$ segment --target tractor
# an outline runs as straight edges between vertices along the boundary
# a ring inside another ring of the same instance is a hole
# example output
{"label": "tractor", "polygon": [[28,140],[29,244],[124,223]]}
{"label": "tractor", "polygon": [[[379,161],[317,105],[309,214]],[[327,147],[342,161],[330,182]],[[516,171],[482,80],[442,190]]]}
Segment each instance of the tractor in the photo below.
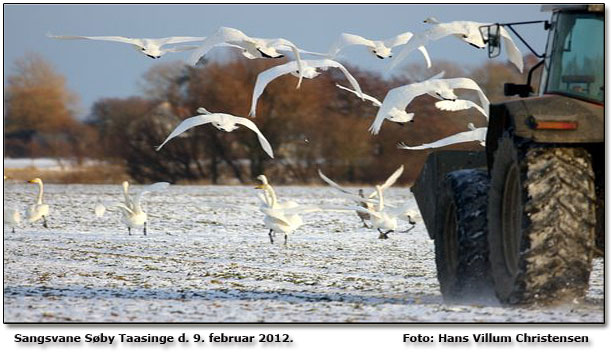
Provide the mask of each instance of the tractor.
{"label": "tractor", "polygon": [[[466,302],[497,300],[503,304],[541,304],[580,300],[588,289],[593,257],[603,255],[604,243],[605,153],[604,136],[604,4],[584,5],[543,5],[542,10],[552,12],[550,21],[541,21],[548,36],[545,52],[539,55],[520,35],[514,27],[537,22],[498,23],[481,27],[481,32],[487,43],[490,57],[498,56],[500,49],[500,26],[504,26],[518,37],[541,61],[530,68],[526,84],[504,83],[504,95],[519,97],[506,102],[491,104],[485,148],[479,151],[435,151],[429,155],[412,190],[430,236],[434,241],[437,273],[443,299],[448,302]],[[541,75],[537,92],[532,86],[532,76],[539,67]]]}

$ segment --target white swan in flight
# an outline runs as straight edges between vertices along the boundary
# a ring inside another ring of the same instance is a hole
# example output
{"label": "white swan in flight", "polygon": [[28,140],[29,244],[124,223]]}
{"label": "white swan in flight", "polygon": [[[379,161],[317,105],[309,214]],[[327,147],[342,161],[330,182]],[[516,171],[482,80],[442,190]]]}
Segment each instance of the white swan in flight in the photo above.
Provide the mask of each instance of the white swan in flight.
{"label": "white swan in flight", "polygon": [[[300,49],[290,41],[282,38],[268,39],[262,38],[250,37],[238,29],[227,27],[220,27],[215,33],[204,40],[191,56],[189,60],[190,64],[195,65],[214,47],[224,43],[242,48],[244,56],[250,59],[261,58],[279,58],[284,56],[280,51],[290,48],[295,57],[301,72],[301,62]],[[300,73],[297,88],[301,85],[302,78]]]}
{"label": "white swan in flight", "polygon": [[[357,194],[343,188],[335,182],[326,176],[318,169],[319,177],[332,187],[341,192],[349,199],[359,203],[361,207],[371,210],[374,210],[374,201],[369,200],[376,197],[379,192],[375,190],[365,197],[363,189],[359,189]],[[386,181],[380,186],[381,193],[393,185],[402,174],[405,167],[402,165],[388,177]],[[357,214],[366,228],[371,228],[367,225],[366,220],[370,220],[370,214],[357,210]]]}
{"label": "white swan in flight", "polygon": [[302,60],[302,69],[299,68],[297,62],[293,61],[273,67],[262,72],[258,75],[253,93],[251,107],[249,116],[254,117],[256,114],[256,108],[258,99],[270,82],[279,77],[286,74],[291,74],[298,77],[301,74],[304,78],[311,79],[316,77],[322,73],[316,69],[326,70],[330,67],[340,69],[343,73],[353,88],[361,95],[361,89],[357,81],[343,65],[331,59],[322,59],[320,60]]}
{"label": "white swan in flight", "polygon": [[[415,34],[406,45],[388,66],[389,70],[395,67],[407,57],[410,52],[427,44],[431,41],[435,41],[448,36],[452,35],[477,48],[485,48],[488,38],[482,38],[488,33],[481,33],[480,27],[490,25],[493,23],[482,23],[470,21],[456,21],[445,23],[441,23],[433,17],[429,17],[423,22],[433,24],[431,28],[423,32]],[[522,55],[506,29],[501,25],[499,29],[501,37],[503,41],[509,61],[514,64],[521,73],[523,72],[523,60]]]}
{"label": "white swan in flight", "polygon": [[255,123],[248,119],[224,113],[212,113],[201,107],[196,110],[200,115],[185,119],[175,128],[161,145],[156,148],[157,152],[170,140],[193,127],[210,123],[218,129],[228,132],[231,132],[239,127],[238,125],[244,126],[256,133],[260,144],[263,150],[272,158],[274,158],[274,154],[271,145],[258,128]]}
{"label": "white swan in flight", "polygon": [[[475,81],[468,78],[452,78],[450,79],[432,79],[425,81],[406,85],[390,90],[385,97],[375,119],[369,129],[372,134],[378,134],[382,125],[385,120],[401,123],[413,121],[414,113],[407,113],[405,109],[415,97],[426,94],[430,95],[441,100],[457,101],[458,97],[454,92],[454,89],[467,89],[474,90],[478,93],[481,104],[482,110],[478,110],[484,113],[488,118],[489,101],[484,93]],[[459,103],[453,104],[445,104],[437,106],[440,109],[446,109],[453,108],[455,111],[461,107],[469,108],[474,106],[461,101]]]}
{"label": "white swan in flight", "polygon": [[[11,227],[12,229],[12,233],[15,233],[15,226],[19,226],[21,222],[21,214],[19,210],[15,208],[9,207],[4,207],[3,214],[4,218],[3,220],[3,224],[5,224]],[[6,180],[9,178],[6,176],[4,176],[4,180]]]}
{"label": "white swan in flight", "polygon": [[147,213],[143,211],[141,203],[143,196],[150,193],[162,191],[167,188],[170,184],[166,182],[158,182],[144,187],[133,199],[129,194],[127,190],[128,186],[127,182],[123,182],[124,200],[126,202],[120,202],[108,205],[100,203],[95,206],[95,216],[102,217],[106,210],[120,210],[122,214],[122,222],[127,226],[129,235],[131,235],[131,229],[138,227],[143,226],[143,234],[147,236],[147,223],[148,217]]}
{"label": "white swan in flight", "polygon": [[437,148],[455,144],[468,142],[477,141],[483,146],[485,146],[486,137],[487,133],[487,127],[476,128],[472,123],[468,124],[469,131],[466,131],[455,134],[430,143],[423,144],[418,146],[408,146],[403,143],[398,144],[398,148],[402,149],[411,150],[420,150]]}
{"label": "white swan in flight", "polygon": [[194,50],[199,47],[195,45],[187,46],[179,46],[167,48],[161,48],[164,46],[172,44],[191,42],[203,42],[207,37],[177,37],[155,38],[131,38],[119,36],[83,36],[57,35],[47,34],[47,36],[54,39],[73,40],[83,39],[109,41],[130,44],[139,52],[151,58],[156,59],[168,53]]}
{"label": "white swan in flight", "polygon": [[34,205],[30,205],[26,211],[26,217],[28,222],[32,223],[42,219],[43,221],[43,227],[48,228],[47,220],[46,217],[48,217],[50,209],[49,205],[43,203],[43,198],[44,188],[43,181],[39,178],[36,178],[28,181],[28,183],[34,184],[38,184],[39,190],[36,202]]}
{"label": "white swan in flight", "polygon": [[[347,33],[342,33],[336,42],[331,47],[329,50],[329,57],[334,58],[346,47],[356,45],[366,46],[372,54],[380,59],[390,58],[393,54],[391,49],[395,47],[406,44],[413,37],[413,33],[409,32],[406,32],[384,40],[373,40],[367,39],[361,36]],[[431,61],[428,52],[424,46],[420,46],[418,49],[422,54],[427,64],[427,68],[431,68]]]}

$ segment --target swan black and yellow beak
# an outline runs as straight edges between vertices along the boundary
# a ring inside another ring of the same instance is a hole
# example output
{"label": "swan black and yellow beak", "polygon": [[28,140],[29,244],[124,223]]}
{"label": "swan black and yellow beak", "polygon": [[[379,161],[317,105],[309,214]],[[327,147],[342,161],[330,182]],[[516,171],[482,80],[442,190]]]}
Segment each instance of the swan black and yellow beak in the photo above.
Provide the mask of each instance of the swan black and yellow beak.
{"label": "swan black and yellow beak", "polygon": [[35,180],[28,180],[27,183],[36,183]]}
{"label": "swan black and yellow beak", "polygon": [[264,189],[265,185],[258,185],[253,188],[257,189]]}

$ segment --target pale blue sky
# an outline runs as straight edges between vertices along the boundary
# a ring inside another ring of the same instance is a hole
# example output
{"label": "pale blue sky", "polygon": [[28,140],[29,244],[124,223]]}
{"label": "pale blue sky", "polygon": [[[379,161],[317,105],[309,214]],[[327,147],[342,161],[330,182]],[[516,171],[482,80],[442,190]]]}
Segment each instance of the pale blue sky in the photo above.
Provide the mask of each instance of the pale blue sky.
{"label": "pale blue sky", "polygon": [[[549,19],[550,13],[541,13],[539,5],[343,5],[202,5],[4,5],[4,75],[11,74],[13,61],[29,51],[40,53],[53,64],[57,71],[66,77],[70,88],[81,97],[81,117],[85,117],[94,101],[104,97],[124,97],[140,94],[138,79],[155,63],[186,59],[189,54],[181,53],[168,55],[156,60],[141,55],[128,45],[117,43],[90,41],[60,41],[47,38],[46,33],[69,35],[117,35],[133,37],[207,36],[221,26],[236,27],[251,36],[268,38],[282,37],[290,40],[302,48],[313,51],[325,51],[341,32],[349,32],[373,39],[384,39],[406,31],[419,32],[429,27],[421,21],[429,16],[435,16],[442,21],[465,20],[484,22],[510,22]],[[455,60],[464,65],[477,65],[487,59],[486,50],[477,50],[453,38],[446,38],[428,45],[432,60]],[[347,51],[343,61],[370,70],[382,72],[384,62],[370,56],[362,49],[356,48]],[[538,50],[543,50],[546,40],[542,25],[522,26],[519,30]],[[421,56],[414,54],[405,63],[424,63]],[[519,48],[527,55],[528,49],[517,41]],[[499,60],[507,60],[503,52]]]}

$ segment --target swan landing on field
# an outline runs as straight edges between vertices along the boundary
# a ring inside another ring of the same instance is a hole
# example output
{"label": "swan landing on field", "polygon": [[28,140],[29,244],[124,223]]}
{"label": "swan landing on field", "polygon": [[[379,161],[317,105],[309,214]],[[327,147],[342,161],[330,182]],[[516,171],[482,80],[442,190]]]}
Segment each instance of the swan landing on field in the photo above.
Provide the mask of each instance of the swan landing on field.
{"label": "swan landing on field", "polygon": [[[376,190],[371,193],[366,197],[364,194],[363,189],[359,189],[358,194],[352,192],[343,188],[335,182],[326,176],[319,170],[318,173],[322,180],[323,180],[332,187],[342,193],[346,198],[359,203],[360,206],[369,210],[374,211],[374,205],[375,201],[371,200],[376,197],[379,192]],[[383,192],[394,184],[402,174],[405,166],[401,165],[394,173],[393,172],[381,186],[380,191]],[[370,214],[368,213],[357,210],[356,213],[361,220],[365,228],[372,228],[366,224],[366,220],[370,220]]]}
{"label": "swan landing on field", "polygon": [[28,222],[32,223],[42,219],[43,221],[43,227],[48,228],[47,220],[46,217],[48,217],[50,209],[49,205],[43,203],[43,198],[44,188],[42,180],[39,178],[36,178],[28,181],[28,183],[34,184],[38,184],[39,190],[37,199],[36,204],[30,205],[26,212],[26,217]]}
{"label": "swan landing on field", "polygon": [[124,202],[120,202],[106,205],[102,203],[97,204],[94,210],[97,217],[102,217],[107,210],[120,210],[122,214],[122,222],[127,226],[129,235],[131,235],[131,229],[138,227],[143,226],[143,235],[147,235],[147,221],[148,217],[146,212],[144,212],[141,205],[142,197],[148,193],[161,191],[167,188],[170,184],[166,182],[160,182],[152,184],[143,188],[135,198],[129,195],[128,189],[129,185],[126,180],[123,185]]}

